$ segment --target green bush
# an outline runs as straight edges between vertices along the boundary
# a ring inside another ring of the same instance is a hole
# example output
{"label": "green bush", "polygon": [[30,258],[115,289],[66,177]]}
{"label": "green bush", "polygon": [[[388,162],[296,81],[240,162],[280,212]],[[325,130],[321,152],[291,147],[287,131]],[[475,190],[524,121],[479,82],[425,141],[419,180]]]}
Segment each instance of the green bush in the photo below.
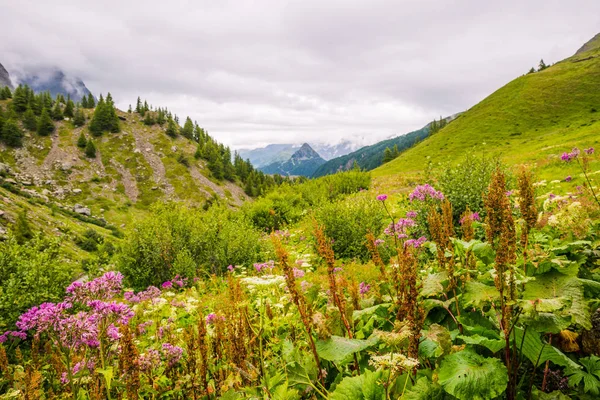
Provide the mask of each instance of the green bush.
{"label": "green bush", "polygon": [[376,236],[380,235],[384,227],[385,219],[383,207],[375,200],[362,195],[354,195],[344,200],[325,204],[316,211],[315,216],[318,222],[324,226],[326,235],[333,240],[333,248],[337,258],[358,258],[366,261],[369,257],[369,253],[366,247],[366,233],[371,232]]}
{"label": "green bush", "polygon": [[478,211],[482,217],[485,211],[483,201],[483,194],[487,192],[491,176],[499,161],[496,159],[467,155],[461,163],[455,166],[446,165],[434,173],[437,182],[435,186],[444,194],[445,198],[451,202],[453,206],[453,217],[456,224],[468,206],[472,212]]}
{"label": "green bush", "polygon": [[75,242],[80,248],[86,251],[91,252],[98,250],[98,246],[103,243],[104,239],[98,232],[93,229],[89,229],[84,232],[83,236],[76,239]]}
{"label": "green bush", "polygon": [[281,229],[285,226],[296,222],[302,217],[306,204],[301,195],[288,185],[284,185],[277,190],[270,193],[252,203],[248,203],[245,209],[246,214],[248,215],[255,227],[264,231],[269,232]]}
{"label": "green bush", "polygon": [[18,243],[11,233],[7,241],[0,242],[0,332],[10,329],[14,329],[14,324],[19,315],[31,307],[46,302],[54,302],[61,301],[65,293],[65,288],[71,281],[73,277],[72,268],[65,266],[61,259],[60,244],[59,240],[43,238],[39,236],[35,237],[22,246]]}
{"label": "green bush", "polygon": [[151,215],[135,224],[135,228],[129,232],[122,248],[118,263],[120,269],[126,278],[130,286],[136,289],[143,289],[150,285],[159,285],[163,282],[171,279],[178,274],[188,279],[202,274],[223,273],[229,265],[249,265],[260,260],[264,250],[261,235],[241,212],[234,212],[224,206],[214,205],[205,212],[201,210],[191,210],[177,204],[154,205]]}

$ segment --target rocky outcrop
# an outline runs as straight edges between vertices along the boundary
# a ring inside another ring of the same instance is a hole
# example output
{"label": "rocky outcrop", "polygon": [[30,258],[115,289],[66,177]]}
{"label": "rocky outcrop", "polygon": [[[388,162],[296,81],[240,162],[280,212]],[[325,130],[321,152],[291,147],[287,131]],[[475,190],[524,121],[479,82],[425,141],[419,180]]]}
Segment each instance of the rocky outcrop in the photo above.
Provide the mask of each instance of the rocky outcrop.
{"label": "rocky outcrop", "polygon": [[583,45],[575,54],[577,55],[588,51],[596,48],[600,47],[600,33],[596,35],[590,40]]}
{"label": "rocky outcrop", "polygon": [[0,88],[6,86],[7,86],[12,89],[13,87],[8,71],[6,70],[2,64],[0,64]]}
{"label": "rocky outcrop", "polygon": [[90,209],[79,204],[75,204],[73,207],[73,211],[78,214],[87,216],[91,216],[91,211]]}

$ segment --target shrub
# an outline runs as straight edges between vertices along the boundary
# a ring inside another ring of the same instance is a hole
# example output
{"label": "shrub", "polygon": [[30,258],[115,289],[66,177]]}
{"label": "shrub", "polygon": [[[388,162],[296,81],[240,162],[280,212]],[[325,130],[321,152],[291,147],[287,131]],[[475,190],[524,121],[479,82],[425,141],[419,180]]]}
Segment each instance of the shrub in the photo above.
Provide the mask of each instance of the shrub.
{"label": "shrub", "polygon": [[98,232],[93,229],[89,229],[84,232],[83,236],[76,239],[75,242],[79,247],[86,251],[91,252],[98,250],[98,245],[102,244],[104,240],[102,236]]}
{"label": "shrub", "polygon": [[85,149],[87,145],[88,142],[83,132],[81,132],[77,142],[77,146],[82,149]]}
{"label": "shrub", "polygon": [[177,156],[177,160],[178,162],[186,167],[189,167],[190,165],[189,161],[186,156],[182,153],[180,151]]}
{"label": "shrub", "polygon": [[247,205],[245,210],[255,227],[266,232],[282,229],[286,225],[296,222],[303,216],[306,203],[302,198],[301,194],[295,192],[293,188],[286,185]]}
{"label": "shrub", "polygon": [[324,225],[326,235],[334,240],[333,247],[336,256],[342,258],[358,258],[364,260],[369,259],[369,253],[366,245],[366,234],[371,231],[376,237],[382,232],[384,225],[384,210],[376,200],[360,195],[354,195],[344,200],[323,205],[316,212],[315,216],[318,222]]}
{"label": "shrub", "polygon": [[242,213],[232,211],[223,206],[215,205],[205,212],[198,210],[189,210],[179,204],[155,205],[150,216],[136,223],[134,228],[127,236],[118,263],[120,269],[131,286],[136,289],[143,289],[150,285],[159,285],[178,274],[185,278],[192,278],[200,274],[223,273],[228,265],[248,265],[261,260],[262,246],[260,233],[252,227],[251,223]]}
{"label": "shrub", "polygon": [[72,281],[72,268],[64,265],[60,255],[60,242],[55,239],[46,239],[39,236],[35,237],[24,245],[20,245],[11,233],[8,240],[0,243],[0,332],[12,327],[19,315],[32,306],[49,301],[60,301],[64,294],[64,288]]}
{"label": "shrub", "polygon": [[92,140],[91,139],[87,141],[85,149],[85,153],[86,157],[91,158],[95,158],[96,156],[96,148]]}
{"label": "shrub", "polygon": [[482,216],[484,215],[483,198],[483,194],[487,192],[492,173],[498,164],[498,160],[489,158],[467,155],[461,163],[455,166],[445,165],[438,171],[434,173],[437,182],[436,186],[452,204],[453,208],[453,217],[455,224],[458,224],[460,217],[465,211],[468,206],[472,212],[479,212]]}

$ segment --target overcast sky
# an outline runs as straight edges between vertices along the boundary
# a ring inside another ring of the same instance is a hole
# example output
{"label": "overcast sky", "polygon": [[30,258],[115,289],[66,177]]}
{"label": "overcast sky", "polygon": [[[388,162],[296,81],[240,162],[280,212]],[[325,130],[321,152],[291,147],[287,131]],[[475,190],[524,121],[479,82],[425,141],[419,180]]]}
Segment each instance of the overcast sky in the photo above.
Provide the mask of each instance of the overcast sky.
{"label": "overcast sky", "polygon": [[356,0],[168,1],[96,0],[54,1],[0,0],[0,61],[8,70],[36,66],[57,66],[70,74],[79,75],[94,94],[109,91],[123,110],[140,95],[156,106],[166,106],[183,118],[188,114],[219,140],[236,148],[278,143],[311,141],[334,142],[343,138],[363,138],[369,142],[418,129],[436,116],[453,114],[471,107],[490,93],[544,59],[549,64],[571,55],[584,43],[600,31],[600,0],[508,0],[498,1]]}

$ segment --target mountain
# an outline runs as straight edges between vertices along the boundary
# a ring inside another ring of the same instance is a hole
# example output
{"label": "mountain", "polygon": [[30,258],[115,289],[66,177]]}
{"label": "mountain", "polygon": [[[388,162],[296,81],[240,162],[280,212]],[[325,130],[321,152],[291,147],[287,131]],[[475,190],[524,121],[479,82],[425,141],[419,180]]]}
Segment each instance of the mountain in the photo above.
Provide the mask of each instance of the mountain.
{"label": "mountain", "polygon": [[[254,166],[258,168],[265,167],[271,164],[286,161],[302,146],[298,144],[270,144],[264,147],[252,149],[239,149],[238,152],[243,159],[249,159]],[[336,144],[316,143],[310,143],[310,145],[324,160],[328,160],[345,155],[362,147],[358,142],[349,140],[343,140]]]}
{"label": "mountain", "polygon": [[397,145],[399,151],[402,151],[414,145],[425,138],[429,132],[428,125],[418,130],[407,134],[379,142],[373,145],[367,146],[346,155],[332,159],[323,164],[314,172],[313,177],[318,177],[352,169],[356,162],[362,170],[371,170],[383,164],[383,155],[386,147],[392,148]]}
{"label": "mountain", "polygon": [[37,93],[47,91],[49,91],[54,98],[57,94],[61,94],[66,97],[69,95],[73,101],[77,102],[81,100],[84,95],[86,96],[90,94],[89,90],[81,79],[66,75],[62,70],[51,68],[49,69],[43,69],[31,72],[25,72],[14,75],[18,84],[26,84]]}
{"label": "mountain", "polygon": [[284,162],[290,159],[291,156],[297,151],[300,146],[292,144],[270,144],[265,147],[253,149],[239,149],[238,152],[243,159],[249,159],[254,166],[258,168],[264,167],[270,164],[278,162]]}
{"label": "mountain", "polygon": [[583,46],[576,54],[543,70],[518,77],[457,117],[454,121],[439,131],[403,153],[397,158],[374,170],[374,176],[380,176],[423,171],[428,162],[459,162],[467,152],[498,156],[510,163],[532,162],[541,158],[551,159],[559,152],[569,150],[574,146],[598,146],[600,126],[600,36],[598,35]]}
{"label": "mountain", "polygon": [[312,176],[316,169],[326,161],[308,144],[304,143],[288,160],[281,162],[275,162],[265,167],[259,168],[262,171],[268,174],[279,174],[285,176]]}
{"label": "mountain", "polygon": [[8,72],[2,64],[0,64],[0,88],[7,86],[12,89],[13,87],[10,77],[9,73]]}
{"label": "mountain", "polygon": [[345,155],[354,151],[358,149],[363,146],[357,141],[351,140],[343,140],[338,143],[334,144],[316,143],[311,143],[311,145],[316,152],[325,160],[329,160]]}

